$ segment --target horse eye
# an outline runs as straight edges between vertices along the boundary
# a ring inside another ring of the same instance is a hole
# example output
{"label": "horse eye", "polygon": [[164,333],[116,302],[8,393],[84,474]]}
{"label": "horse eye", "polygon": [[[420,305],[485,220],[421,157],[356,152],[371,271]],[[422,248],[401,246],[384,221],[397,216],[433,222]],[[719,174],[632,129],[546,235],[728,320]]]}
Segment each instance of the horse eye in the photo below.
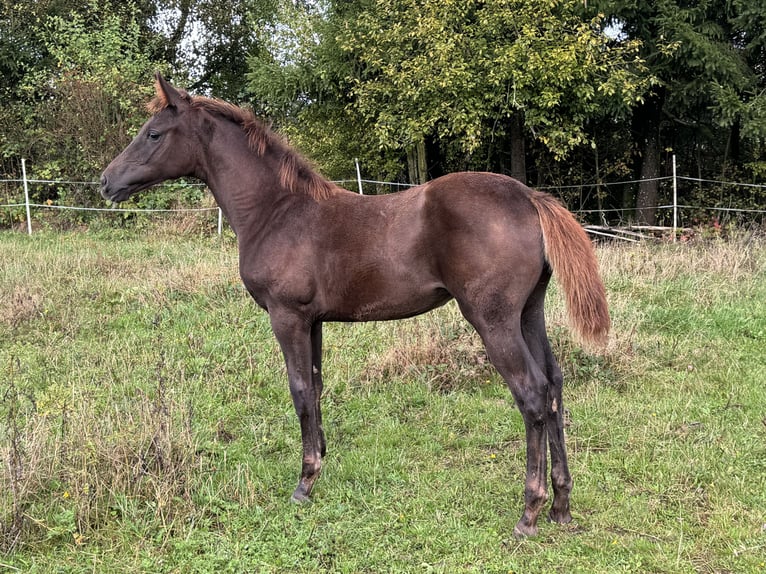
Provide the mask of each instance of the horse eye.
{"label": "horse eye", "polygon": [[155,131],[150,131],[148,134],[148,138],[153,141],[157,141],[161,138],[161,134]]}

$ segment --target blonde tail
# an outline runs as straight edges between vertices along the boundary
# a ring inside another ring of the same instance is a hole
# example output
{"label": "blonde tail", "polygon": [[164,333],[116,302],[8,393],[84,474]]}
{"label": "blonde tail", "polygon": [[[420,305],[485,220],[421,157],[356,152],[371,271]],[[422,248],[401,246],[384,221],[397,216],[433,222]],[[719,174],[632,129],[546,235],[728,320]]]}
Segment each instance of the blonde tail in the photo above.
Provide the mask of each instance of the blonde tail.
{"label": "blonde tail", "polygon": [[562,287],[567,303],[568,312],[572,326],[584,343],[602,347],[606,343],[610,326],[610,320],[605,290],[599,274],[598,263],[591,243],[586,233],[570,212],[563,207],[555,198],[542,192],[532,191],[530,198],[538,212],[542,229],[545,257],[553,271],[554,276]]}

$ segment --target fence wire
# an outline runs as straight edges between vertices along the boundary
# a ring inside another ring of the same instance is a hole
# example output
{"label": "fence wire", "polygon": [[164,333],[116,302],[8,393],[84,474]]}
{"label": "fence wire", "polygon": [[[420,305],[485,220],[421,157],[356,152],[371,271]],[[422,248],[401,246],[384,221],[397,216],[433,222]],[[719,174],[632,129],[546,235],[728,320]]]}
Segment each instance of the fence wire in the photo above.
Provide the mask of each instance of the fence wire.
{"label": "fence wire", "polygon": [[[669,230],[688,225],[699,219],[703,213],[717,213],[737,216],[742,215],[751,218],[766,215],[766,209],[759,205],[749,208],[717,205],[711,206],[675,201],[667,186],[671,182],[675,191],[684,182],[712,187],[718,186],[735,187],[752,190],[766,190],[766,185],[740,182],[723,181],[674,175],[645,180],[637,179],[613,182],[592,182],[573,185],[557,185],[537,186],[536,189],[557,193],[569,206],[571,211],[582,216],[599,216],[601,225],[585,225],[585,230],[594,235],[618,236],[622,240],[633,241],[637,239],[614,229],[630,223],[637,212],[643,209],[653,209],[658,211],[659,227],[672,215],[674,226],[667,225]],[[0,209],[25,209],[28,214],[31,209],[100,213],[199,213],[218,211],[218,234],[222,229],[222,213],[218,207],[143,208],[139,207],[95,207],[59,204],[53,201],[43,203],[26,200],[22,203],[11,199],[24,194],[22,186],[39,185],[60,187],[71,186],[98,186],[100,182],[25,178],[0,179],[0,184],[5,186],[5,198],[8,203],[0,204]],[[646,181],[657,181],[660,185],[660,204],[652,208],[625,207],[609,206],[598,192],[599,189],[630,188]],[[358,191],[376,194],[394,193],[414,186],[413,184],[365,179],[355,179],[335,180],[336,184],[346,187],[358,186]],[[200,183],[188,183],[182,188],[205,187]],[[695,195],[685,188],[680,195],[686,197]],[[31,215],[26,222],[31,235]],[[8,188],[16,188],[16,193],[10,193]],[[676,221],[682,212],[681,222]],[[576,208],[572,203],[580,203]],[[581,193],[571,193],[577,190]]]}

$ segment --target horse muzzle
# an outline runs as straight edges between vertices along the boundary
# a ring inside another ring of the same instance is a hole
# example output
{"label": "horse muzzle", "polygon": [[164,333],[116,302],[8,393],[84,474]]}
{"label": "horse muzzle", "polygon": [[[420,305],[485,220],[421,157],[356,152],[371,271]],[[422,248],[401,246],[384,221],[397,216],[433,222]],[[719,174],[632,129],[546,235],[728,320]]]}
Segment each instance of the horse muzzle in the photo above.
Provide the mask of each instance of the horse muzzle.
{"label": "horse muzzle", "polygon": [[100,182],[100,195],[106,200],[118,203],[126,200],[131,194],[129,191],[123,188],[116,188],[113,182],[109,180],[105,173],[101,175]]}

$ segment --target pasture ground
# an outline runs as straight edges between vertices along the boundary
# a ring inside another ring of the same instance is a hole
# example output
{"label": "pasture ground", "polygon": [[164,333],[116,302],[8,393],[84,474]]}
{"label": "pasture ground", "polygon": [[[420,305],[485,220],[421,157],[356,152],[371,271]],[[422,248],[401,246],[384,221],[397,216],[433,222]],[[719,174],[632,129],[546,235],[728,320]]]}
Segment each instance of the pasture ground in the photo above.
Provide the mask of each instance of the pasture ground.
{"label": "pasture ground", "polygon": [[453,305],[405,322],[326,326],[324,417],[329,453],[311,505],[296,506],[288,502],[300,468],[300,438],[281,359],[265,315],[249,299],[238,280],[234,240],[179,236],[163,232],[103,232],[93,233],[0,233],[0,571],[17,572],[223,573],[230,572],[583,572],[766,573],[766,242],[753,237],[682,244],[604,246],[598,249],[613,316],[613,337],[605,354],[589,356],[571,341],[555,284],[548,298],[549,331],[564,371],[570,460],[575,482],[571,525],[542,524],[537,538],[516,541],[510,534],[523,506],[523,424],[506,388],[485,360],[481,345]]}

